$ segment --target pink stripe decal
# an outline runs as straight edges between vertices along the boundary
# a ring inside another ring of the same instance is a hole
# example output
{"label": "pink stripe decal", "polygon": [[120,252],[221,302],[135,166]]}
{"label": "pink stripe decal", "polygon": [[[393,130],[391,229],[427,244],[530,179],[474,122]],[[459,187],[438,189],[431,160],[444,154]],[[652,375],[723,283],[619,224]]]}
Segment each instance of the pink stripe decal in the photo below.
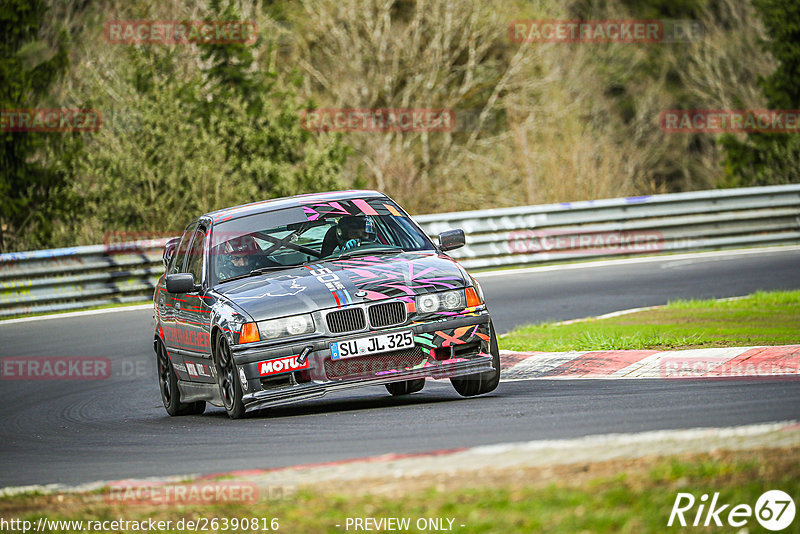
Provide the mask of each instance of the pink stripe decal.
{"label": "pink stripe decal", "polygon": [[377,211],[372,208],[365,200],[361,199],[354,199],[353,204],[357,207],[366,215],[378,215]]}

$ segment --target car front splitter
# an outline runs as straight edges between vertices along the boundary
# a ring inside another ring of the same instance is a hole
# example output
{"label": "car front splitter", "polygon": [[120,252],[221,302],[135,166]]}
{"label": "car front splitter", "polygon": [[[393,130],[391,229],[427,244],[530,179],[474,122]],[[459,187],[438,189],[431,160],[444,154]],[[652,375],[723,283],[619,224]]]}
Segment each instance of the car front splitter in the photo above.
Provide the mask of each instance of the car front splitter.
{"label": "car front splitter", "polygon": [[312,398],[319,398],[332,391],[338,391],[358,388],[368,386],[381,385],[401,381],[425,378],[450,378],[495,371],[492,365],[492,357],[487,354],[481,354],[462,361],[445,362],[420,368],[392,372],[372,377],[362,377],[344,380],[333,380],[296,385],[270,391],[260,391],[243,395],[243,401],[247,410],[283,405]]}

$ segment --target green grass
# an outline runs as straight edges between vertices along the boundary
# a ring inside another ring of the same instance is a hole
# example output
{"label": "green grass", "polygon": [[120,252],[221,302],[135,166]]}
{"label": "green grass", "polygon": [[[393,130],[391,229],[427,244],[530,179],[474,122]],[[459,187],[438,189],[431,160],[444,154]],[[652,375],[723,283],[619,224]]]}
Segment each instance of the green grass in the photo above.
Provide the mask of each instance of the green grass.
{"label": "green grass", "polygon": [[566,325],[546,323],[521,327],[501,337],[499,343],[501,349],[524,351],[613,350],[618,349],[653,349],[664,350],[689,348],[799,344],[800,340],[800,291],[781,291],[777,292],[759,292],[744,298],[730,301],[700,300],[674,301],[663,307],[608,319],[594,319]]}
{"label": "green grass", "polygon": [[[0,499],[0,515],[35,521],[39,518],[96,520],[122,518],[126,520],[157,519],[244,517],[278,518],[281,532],[343,532],[346,517],[410,517],[412,524],[419,518],[454,518],[454,531],[464,533],[505,532],[664,532],[677,493],[683,491],[699,496],[719,492],[719,503],[754,505],[760,494],[769,489],[780,489],[792,495],[800,495],[800,450],[793,448],[769,449],[631,460],[617,460],[594,465],[588,475],[589,466],[566,466],[549,474],[541,469],[488,473],[480,477],[467,473],[416,485],[411,481],[400,495],[373,495],[345,485],[326,489],[303,489],[289,498],[260,501],[254,505],[230,504],[178,507],[151,506],[115,507],[100,500],[68,496],[59,501],[54,497],[29,496]],[[764,532],[752,517],[747,526],[750,532]],[[705,532],[730,532],[736,529],[700,528]],[[692,522],[695,508],[684,516]]]}

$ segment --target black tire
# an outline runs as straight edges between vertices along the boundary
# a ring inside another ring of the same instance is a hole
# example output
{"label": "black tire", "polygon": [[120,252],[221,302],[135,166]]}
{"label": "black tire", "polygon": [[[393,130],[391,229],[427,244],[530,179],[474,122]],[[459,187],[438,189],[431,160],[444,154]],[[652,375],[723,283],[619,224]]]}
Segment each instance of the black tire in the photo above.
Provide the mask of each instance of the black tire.
{"label": "black tire", "polygon": [[387,391],[393,396],[398,396],[411,394],[422,390],[425,384],[425,378],[417,379],[393,383],[385,384]]}
{"label": "black tire", "polygon": [[215,347],[214,358],[217,374],[217,381],[220,389],[220,393],[226,412],[231,419],[239,419],[245,416],[245,408],[242,399],[243,394],[242,389],[237,372],[227,340],[223,334],[217,336]]}
{"label": "black tire", "polygon": [[157,341],[156,352],[159,387],[163,403],[167,412],[171,416],[198,415],[205,411],[206,404],[204,401],[200,401],[189,403],[184,403],[180,401],[180,396],[177,377],[174,371],[171,361],[163,344],[161,341]]}
{"label": "black tire", "polygon": [[460,377],[455,377],[450,379],[455,390],[462,396],[467,397],[481,395],[492,391],[498,387],[500,376],[500,361],[498,344],[493,324],[490,323],[490,352],[492,356],[493,371]]}

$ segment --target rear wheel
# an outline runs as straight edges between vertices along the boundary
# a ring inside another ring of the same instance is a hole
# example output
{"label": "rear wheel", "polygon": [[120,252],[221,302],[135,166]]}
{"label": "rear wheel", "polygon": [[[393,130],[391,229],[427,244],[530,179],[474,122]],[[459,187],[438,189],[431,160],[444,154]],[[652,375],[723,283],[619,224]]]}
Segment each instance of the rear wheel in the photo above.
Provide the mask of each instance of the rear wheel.
{"label": "rear wheel", "polygon": [[455,377],[450,379],[455,390],[461,395],[467,397],[479,395],[491,392],[498,387],[500,376],[500,366],[499,349],[495,332],[493,325],[490,322],[490,345],[489,349],[492,359],[493,371],[460,377]]}
{"label": "rear wheel", "polygon": [[385,386],[388,392],[393,396],[407,395],[422,390],[425,384],[425,378],[417,379],[387,384]]}
{"label": "rear wheel", "polygon": [[172,366],[172,363],[162,342],[158,340],[156,348],[157,366],[158,372],[159,386],[163,403],[167,412],[171,416],[195,415],[204,413],[205,408],[205,401],[200,401],[189,403],[181,403],[177,377]]}
{"label": "rear wheel", "polygon": [[232,419],[237,419],[242,418],[245,414],[245,408],[242,399],[243,394],[241,385],[238,378],[236,368],[229,345],[225,336],[220,334],[216,339],[215,362],[217,373],[217,380],[224,406],[228,415]]}

